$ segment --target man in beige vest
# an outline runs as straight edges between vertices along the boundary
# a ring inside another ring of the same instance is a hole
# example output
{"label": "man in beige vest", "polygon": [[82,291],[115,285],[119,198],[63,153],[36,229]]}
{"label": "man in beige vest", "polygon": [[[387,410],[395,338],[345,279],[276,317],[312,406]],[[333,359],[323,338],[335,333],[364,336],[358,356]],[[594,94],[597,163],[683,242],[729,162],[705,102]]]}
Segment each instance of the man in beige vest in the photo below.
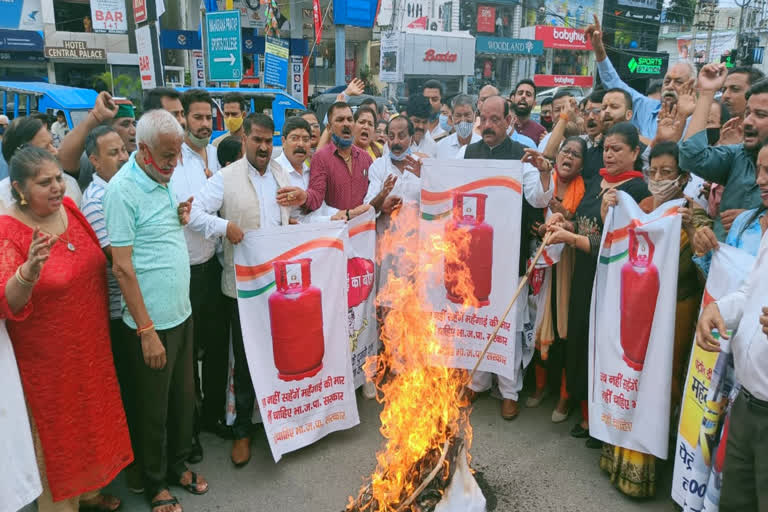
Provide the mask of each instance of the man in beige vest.
{"label": "man in beige vest", "polygon": [[230,305],[231,315],[231,337],[235,362],[234,373],[234,388],[236,407],[236,419],[233,426],[234,440],[231,458],[236,467],[241,467],[248,463],[250,456],[251,419],[255,397],[242,338],[237,301],[233,255],[234,251],[233,245],[241,242],[245,231],[288,224],[291,207],[301,205],[306,199],[306,192],[298,187],[292,187],[288,175],[282,167],[271,160],[274,124],[271,118],[263,114],[255,113],[246,117],[243,124],[245,139],[245,157],[222,169],[207,181],[205,187],[195,196],[191,206],[189,228],[203,234],[208,238],[222,237],[224,241],[224,257],[222,279],[222,291]]}

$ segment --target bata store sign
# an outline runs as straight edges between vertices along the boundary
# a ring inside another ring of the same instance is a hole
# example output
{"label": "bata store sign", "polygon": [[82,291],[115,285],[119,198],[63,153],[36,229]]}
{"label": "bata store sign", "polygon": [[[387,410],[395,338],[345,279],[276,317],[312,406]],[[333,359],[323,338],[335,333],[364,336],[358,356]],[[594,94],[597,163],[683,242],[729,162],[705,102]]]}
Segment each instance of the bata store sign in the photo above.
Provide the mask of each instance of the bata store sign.
{"label": "bata store sign", "polygon": [[578,87],[592,87],[594,80],[592,76],[555,75],[534,75],[534,82],[537,87],[577,86]]}
{"label": "bata store sign", "polygon": [[465,76],[472,75],[474,71],[475,43],[475,38],[467,34],[441,33],[418,31],[409,31],[404,34],[403,52],[402,50],[403,70],[404,75],[414,75]]}
{"label": "bata store sign", "polygon": [[592,45],[587,39],[584,30],[563,27],[541,26],[535,26],[535,39],[542,41],[545,48],[577,50],[592,50]]}

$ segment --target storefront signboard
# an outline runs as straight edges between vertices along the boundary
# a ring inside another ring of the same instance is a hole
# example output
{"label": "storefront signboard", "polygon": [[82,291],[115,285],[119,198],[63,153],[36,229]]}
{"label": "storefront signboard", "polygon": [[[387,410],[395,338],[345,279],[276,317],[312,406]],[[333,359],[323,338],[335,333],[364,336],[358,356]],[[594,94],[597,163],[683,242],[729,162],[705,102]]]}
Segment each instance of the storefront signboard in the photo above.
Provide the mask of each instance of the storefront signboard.
{"label": "storefront signboard", "polygon": [[542,55],[544,46],[542,41],[526,39],[513,39],[496,37],[478,36],[476,39],[476,53],[481,54],[529,55]]}
{"label": "storefront signboard", "polygon": [[135,22],[137,24],[142,23],[147,21],[148,17],[146,0],[133,0],[133,6]]}
{"label": "storefront signboard", "polygon": [[496,19],[495,11],[496,11],[495,7],[484,5],[478,5],[477,10],[477,33],[495,33],[495,17]]}
{"label": "storefront signboard", "polygon": [[35,31],[7,30],[0,29],[0,51],[9,52],[36,52],[42,54],[44,46],[43,38],[40,33]]}
{"label": "storefront signboard", "polygon": [[381,34],[380,67],[380,79],[382,82],[395,83],[401,83],[403,79],[402,33],[398,32],[386,32]]}
{"label": "storefront signboard", "polygon": [[51,59],[64,59],[81,60],[102,61],[106,61],[106,51],[102,48],[89,48],[86,41],[65,40],[62,47],[44,47],[44,53],[45,57]]}
{"label": "storefront signboard", "polygon": [[304,71],[303,56],[291,55],[290,59],[291,71],[291,88],[290,93],[298,102],[305,103],[304,92]]}
{"label": "storefront signboard", "polygon": [[564,27],[560,27],[542,26],[540,25],[535,27],[535,39],[543,42],[544,48],[564,49],[573,50],[592,50],[591,42],[587,39],[584,30]]}
{"label": "storefront signboard", "polygon": [[669,60],[669,54],[667,53],[634,51],[622,50],[621,53],[613,51],[609,52],[609,57],[616,67],[618,73],[621,78],[628,79],[657,78],[661,80],[667,71]]}
{"label": "storefront signboard", "polygon": [[4,0],[0,2],[0,28],[25,30],[42,31],[44,27],[41,4],[41,0]]}
{"label": "storefront signboard", "polygon": [[147,25],[137,28],[135,32],[137,47],[137,53],[139,57],[139,64],[142,89],[146,90],[155,88],[163,84],[157,80],[162,77],[157,68],[161,67],[160,62],[156,62],[152,41],[153,35],[157,38],[155,30],[156,23]]}
{"label": "storefront signboard", "polygon": [[93,23],[93,32],[122,33],[127,33],[127,20],[125,4],[124,0],[90,0],[92,24]]}
{"label": "storefront signboard", "polygon": [[445,33],[437,34],[419,31],[405,33],[402,55],[403,67],[403,74],[407,75],[442,76],[471,76],[474,72],[475,46],[475,39],[468,35],[449,36]]}
{"label": "storefront signboard", "polygon": [[577,86],[578,87],[592,87],[594,80],[592,76],[564,75],[540,75],[534,75],[534,82],[537,87]]}

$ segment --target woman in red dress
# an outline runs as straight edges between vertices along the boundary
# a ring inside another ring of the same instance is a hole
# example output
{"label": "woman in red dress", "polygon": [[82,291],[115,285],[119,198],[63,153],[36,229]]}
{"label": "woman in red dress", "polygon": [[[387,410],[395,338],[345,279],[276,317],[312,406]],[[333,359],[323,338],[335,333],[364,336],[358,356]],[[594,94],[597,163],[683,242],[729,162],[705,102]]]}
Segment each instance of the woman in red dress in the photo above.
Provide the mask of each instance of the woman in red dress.
{"label": "woman in red dress", "polygon": [[106,261],[93,231],[73,202],[64,196],[65,187],[61,170],[54,156],[39,148],[27,147],[17,151],[10,163],[10,174],[16,203],[0,219],[0,318],[5,318],[16,356],[31,419],[43,489],[37,505],[40,511],[77,511],[79,507],[113,511],[121,502],[98,494],[133,458],[128,432],[110,347],[106,279],[104,271]]}

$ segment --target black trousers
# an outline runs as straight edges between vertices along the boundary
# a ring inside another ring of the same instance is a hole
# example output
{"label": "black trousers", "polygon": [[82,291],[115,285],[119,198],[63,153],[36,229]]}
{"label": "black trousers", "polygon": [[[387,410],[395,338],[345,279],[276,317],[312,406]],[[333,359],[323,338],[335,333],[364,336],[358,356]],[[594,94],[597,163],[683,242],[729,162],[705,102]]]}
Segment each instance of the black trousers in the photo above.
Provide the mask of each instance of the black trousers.
{"label": "black trousers", "polygon": [[734,403],[728,425],[728,433],[725,460],[723,468],[720,507],[721,512],[768,512],[768,403],[756,400],[742,390]]}
{"label": "black trousers", "polygon": [[[121,319],[110,319],[110,334],[113,358],[130,436],[134,457],[134,465],[141,467],[139,448],[139,440],[137,427],[138,417],[138,409],[135,370],[135,332],[128,329]],[[134,339],[126,338],[126,330],[132,335]]]}
{"label": "black trousers", "polygon": [[166,350],[166,366],[159,370],[151,369],[145,364],[140,339],[132,329],[123,324],[124,338],[131,344],[134,354],[135,387],[138,413],[137,418],[138,455],[141,459],[148,494],[153,495],[160,489],[167,487],[167,477],[177,478],[188,469],[185,462],[189,455],[192,443],[195,406],[194,378],[192,369],[193,357],[193,321],[191,317],[172,329],[156,331]]}
{"label": "black trousers", "polygon": [[251,418],[253,414],[255,394],[244,346],[237,301],[236,299],[226,298],[229,306],[232,344],[234,359],[234,386],[236,417],[233,427],[234,438],[239,439],[250,437],[252,429]]}
{"label": "black trousers", "polygon": [[[227,318],[223,312],[223,295],[221,291],[221,266],[215,256],[207,262],[190,266],[190,297],[194,327],[194,355],[193,366],[196,396],[196,410],[195,435],[199,434],[202,425],[212,426],[223,421],[225,412],[228,363],[228,345]],[[202,373],[198,364],[198,357],[202,352]]]}

